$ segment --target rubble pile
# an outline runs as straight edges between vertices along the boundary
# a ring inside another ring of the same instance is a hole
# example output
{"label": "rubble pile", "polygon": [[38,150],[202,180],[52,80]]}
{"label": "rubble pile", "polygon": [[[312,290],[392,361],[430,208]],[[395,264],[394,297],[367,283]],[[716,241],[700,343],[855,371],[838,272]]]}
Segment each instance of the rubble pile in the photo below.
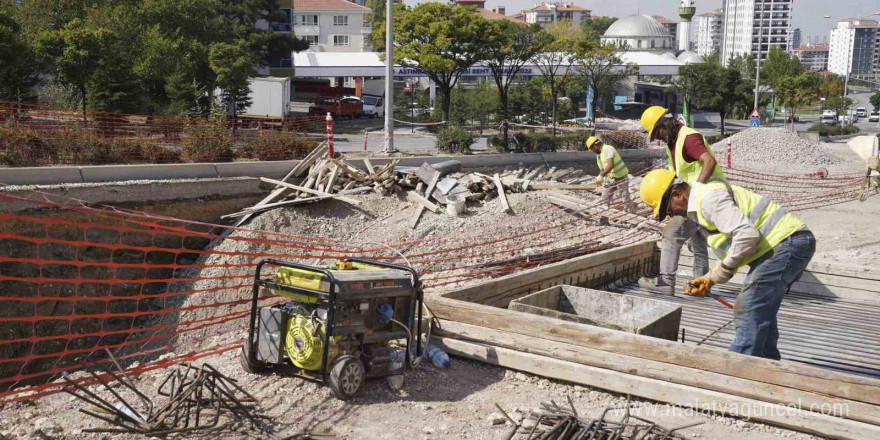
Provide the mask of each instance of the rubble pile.
{"label": "rubble pile", "polygon": [[727,143],[730,142],[733,168],[745,168],[758,169],[770,172],[790,173],[795,170],[800,171],[813,171],[821,167],[831,167],[842,163],[844,159],[826,147],[799,137],[796,133],[781,128],[752,128],[738,133],[726,139],[712,145],[713,150],[719,163],[727,164]]}

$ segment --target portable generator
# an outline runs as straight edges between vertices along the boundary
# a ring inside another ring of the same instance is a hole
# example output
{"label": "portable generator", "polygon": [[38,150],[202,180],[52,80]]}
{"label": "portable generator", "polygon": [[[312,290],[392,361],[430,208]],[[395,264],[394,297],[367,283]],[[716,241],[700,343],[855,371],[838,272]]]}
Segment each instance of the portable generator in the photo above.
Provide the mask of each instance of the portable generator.
{"label": "portable generator", "polygon": [[[242,348],[241,363],[246,372],[255,373],[275,368],[288,371],[292,374],[328,384],[336,397],[346,400],[357,394],[366,378],[383,377],[402,374],[412,363],[410,345],[415,342],[415,353],[421,353],[421,326],[423,297],[417,273],[411,268],[373,261],[350,258],[337,262],[334,268],[321,268],[273,259],[265,259],[258,262],[255,273],[247,339]],[[267,291],[288,301],[258,308],[258,301]],[[398,352],[389,346],[389,341],[406,339],[402,363],[398,358]]]}

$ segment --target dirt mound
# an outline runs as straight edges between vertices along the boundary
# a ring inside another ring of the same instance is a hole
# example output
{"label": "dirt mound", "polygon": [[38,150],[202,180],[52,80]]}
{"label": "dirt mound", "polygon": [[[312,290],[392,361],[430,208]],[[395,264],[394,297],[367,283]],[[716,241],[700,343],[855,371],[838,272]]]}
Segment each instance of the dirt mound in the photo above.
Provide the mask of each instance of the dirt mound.
{"label": "dirt mound", "polygon": [[738,168],[758,169],[769,172],[787,173],[805,171],[814,171],[821,167],[832,167],[844,163],[844,158],[825,146],[803,139],[793,132],[779,128],[754,128],[744,130],[726,139],[712,145],[713,150],[719,163],[726,164],[727,160],[727,142],[730,142],[733,167]]}

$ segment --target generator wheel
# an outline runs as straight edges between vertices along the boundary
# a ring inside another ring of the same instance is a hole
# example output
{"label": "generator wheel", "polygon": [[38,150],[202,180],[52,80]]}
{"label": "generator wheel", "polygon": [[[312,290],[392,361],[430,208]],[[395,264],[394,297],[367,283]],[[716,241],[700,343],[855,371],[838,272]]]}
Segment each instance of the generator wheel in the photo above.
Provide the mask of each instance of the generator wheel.
{"label": "generator wheel", "polygon": [[251,361],[248,354],[250,352],[251,342],[248,338],[242,346],[240,354],[240,363],[244,371],[251,374],[259,374],[266,371],[268,368],[267,366],[261,363],[255,361]]}
{"label": "generator wheel", "polygon": [[349,355],[345,355],[338,358],[331,367],[329,378],[330,387],[334,395],[341,400],[349,400],[355,396],[363,385],[365,377],[365,370],[362,362],[357,357]]}

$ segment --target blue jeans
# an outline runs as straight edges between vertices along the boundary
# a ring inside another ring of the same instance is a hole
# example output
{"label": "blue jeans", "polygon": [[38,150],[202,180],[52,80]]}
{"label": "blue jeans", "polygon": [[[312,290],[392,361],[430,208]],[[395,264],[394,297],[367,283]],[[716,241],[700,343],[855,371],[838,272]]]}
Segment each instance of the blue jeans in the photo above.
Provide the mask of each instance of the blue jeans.
{"label": "blue jeans", "polygon": [[678,216],[672,216],[662,231],[663,235],[660,244],[661,252],[659,266],[660,279],[667,284],[674,285],[679,263],[681,248],[690,240],[689,248],[694,255],[693,272],[694,278],[704,276],[709,270],[707,239],[700,230],[698,223],[689,218]]}
{"label": "blue jeans", "polygon": [[734,317],[736,321],[736,332],[729,349],[738,353],[779,360],[781,356],[777,346],[779,335],[777,321],[777,314],[783,298],[788,292],[792,284],[799,279],[815,252],[816,240],[811,232],[804,230],[798,232],[787,238],[773,249],[750,264],[750,268],[734,306]]}

